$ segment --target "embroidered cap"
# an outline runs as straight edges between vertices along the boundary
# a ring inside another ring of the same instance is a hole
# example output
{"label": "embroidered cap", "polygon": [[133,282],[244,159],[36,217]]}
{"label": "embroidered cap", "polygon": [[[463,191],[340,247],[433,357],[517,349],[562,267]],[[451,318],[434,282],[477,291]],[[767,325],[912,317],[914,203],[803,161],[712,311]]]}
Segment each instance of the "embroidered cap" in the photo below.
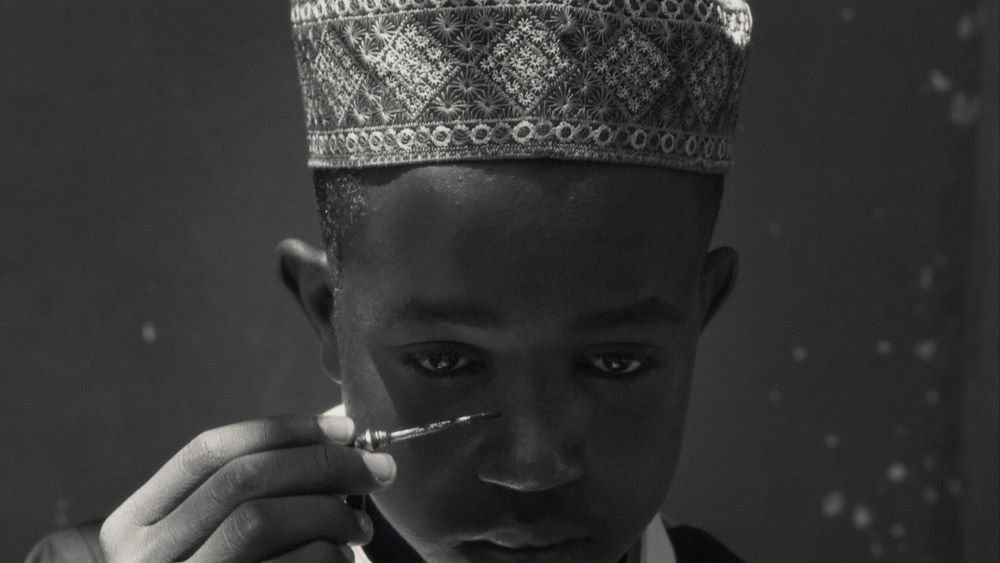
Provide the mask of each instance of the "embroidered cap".
{"label": "embroidered cap", "polygon": [[293,31],[307,123],[311,167],[353,168],[448,161],[538,158],[625,163],[723,174],[728,168],[752,23],[749,6],[740,0],[292,0]]}

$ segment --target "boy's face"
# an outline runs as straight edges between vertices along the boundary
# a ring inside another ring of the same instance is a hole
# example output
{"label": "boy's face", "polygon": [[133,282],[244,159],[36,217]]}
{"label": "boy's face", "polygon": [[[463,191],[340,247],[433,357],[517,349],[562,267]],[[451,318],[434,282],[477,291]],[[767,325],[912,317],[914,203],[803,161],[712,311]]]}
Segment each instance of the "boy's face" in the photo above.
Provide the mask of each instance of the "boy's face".
{"label": "boy's face", "polygon": [[333,324],[324,340],[328,367],[342,383],[343,397],[359,428],[395,429],[477,412],[502,411],[502,419],[395,445],[391,451],[399,467],[396,483],[372,497],[384,517],[427,561],[614,561],[628,549],[661,506],[677,462],[697,338],[712,300],[725,292],[736,258],[706,267],[706,249],[711,229],[703,191],[717,188],[703,176],[640,167],[548,162],[503,162],[494,164],[421,166],[391,176],[364,191],[368,212],[347,248],[334,303]]}

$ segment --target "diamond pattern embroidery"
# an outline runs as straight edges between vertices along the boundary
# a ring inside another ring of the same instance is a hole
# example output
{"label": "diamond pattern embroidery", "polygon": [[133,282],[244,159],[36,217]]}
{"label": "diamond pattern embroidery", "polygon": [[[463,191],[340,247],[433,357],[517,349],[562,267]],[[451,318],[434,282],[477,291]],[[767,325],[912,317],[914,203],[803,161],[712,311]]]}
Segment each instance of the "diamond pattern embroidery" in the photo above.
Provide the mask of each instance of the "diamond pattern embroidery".
{"label": "diamond pattern embroidery", "polygon": [[549,86],[572,65],[570,59],[563,54],[560,48],[559,38],[534,15],[529,15],[518,20],[513,27],[493,48],[490,53],[480,64],[484,71],[516,101],[525,109],[533,107],[545,93]]}
{"label": "diamond pattern embroidery", "polygon": [[596,73],[617,96],[626,109],[634,115],[652,102],[674,73],[666,55],[661,51],[643,34],[629,25],[610,46],[603,57],[596,63],[594,69]]}
{"label": "diamond pattern embroidery", "polygon": [[314,32],[303,34],[302,42],[305,47],[300,55],[299,71],[302,77],[302,83],[314,94],[305,96],[305,112],[309,123],[324,126],[335,126],[341,122],[349,108],[351,99],[356,88],[356,78],[359,74],[359,70],[352,62],[340,39],[332,31],[323,29],[316,37]]}
{"label": "diamond pattern embroidery", "polygon": [[744,0],[495,0],[292,0],[299,68],[309,131],[310,166],[355,167],[486,158],[550,157],[666,166],[706,172],[724,172],[728,166],[752,20]]}
{"label": "diamond pattern embroidery", "polygon": [[710,46],[687,73],[685,77],[692,104],[692,108],[700,122],[703,126],[709,124],[723,100],[731,95],[728,88],[729,74],[727,56],[722,45],[715,43]]}
{"label": "diamond pattern embroidery", "polygon": [[458,62],[441,48],[439,44],[413,22],[404,20],[398,27],[386,24],[380,27],[374,27],[360,39],[358,45],[363,59],[370,64],[380,78],[385,82],[395,98],[405,106],[411,117],[416,116],[425,105],[443,86],[449,75],[458,68]]}

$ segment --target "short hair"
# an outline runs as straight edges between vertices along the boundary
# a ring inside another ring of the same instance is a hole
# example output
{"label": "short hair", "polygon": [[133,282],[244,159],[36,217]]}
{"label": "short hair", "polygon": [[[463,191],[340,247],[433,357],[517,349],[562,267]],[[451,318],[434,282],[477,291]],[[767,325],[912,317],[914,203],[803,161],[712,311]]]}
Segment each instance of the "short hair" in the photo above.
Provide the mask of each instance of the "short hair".
{"label": "short hair", "polygon": [[354,235],[367,211],[367,201],[361,179],[354,171],[347,169],[318,168],[313,170],[314,189],[324,245],[335,283],[339,278],[342,268],[345,247],[348,239]]}

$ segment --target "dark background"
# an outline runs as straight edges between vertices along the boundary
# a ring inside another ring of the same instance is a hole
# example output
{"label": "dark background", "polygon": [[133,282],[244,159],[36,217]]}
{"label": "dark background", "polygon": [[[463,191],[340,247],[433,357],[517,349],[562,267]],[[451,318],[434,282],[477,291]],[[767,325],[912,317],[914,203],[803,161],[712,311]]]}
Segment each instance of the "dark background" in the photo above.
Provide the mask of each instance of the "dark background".
{"label": "dark background", "polygon": [[[742,253],[741,286],[703,340],[682,465],[666,508],[670,518],[707,528],[744,556],[757,561],[953,560],[997,561],[997,2],[761,0],[755,3],[755,37],[737,152],[717,239]],[[286,412],[318,412],[338,402],[336,388],[323,377],[311,331],[272,273],[272,248],[287,235],[318,241],[286,4],[283,0],[0,0],[0,362],[5,374],[0,414],[0,561],[16,561],[46,531],[106,514],[199,430],[242,419]]]}

